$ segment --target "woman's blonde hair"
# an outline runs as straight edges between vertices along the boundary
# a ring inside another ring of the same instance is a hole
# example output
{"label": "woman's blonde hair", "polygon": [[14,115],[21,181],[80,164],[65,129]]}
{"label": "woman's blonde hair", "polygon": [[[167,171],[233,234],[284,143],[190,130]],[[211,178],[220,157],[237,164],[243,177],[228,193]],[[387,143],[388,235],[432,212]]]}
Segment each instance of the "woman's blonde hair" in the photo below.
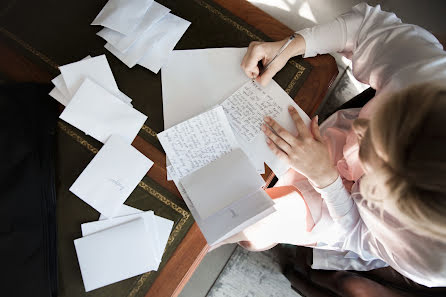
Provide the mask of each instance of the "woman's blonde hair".
{"label": "woman's blonde hair", "polygon": [[[386,102],[379,106],[373,118],[367,123],[360,119],[354,123],[354,128],[361,138],[359,157],[366,169],[366,175],[361,182],[361,193],[365,199],[396,217],[401,223],[415,233],[446,242],[446,87],[435,84],[424,84],[408,88],[391,96]],[[368,164],[372,170],[367,170]]]}

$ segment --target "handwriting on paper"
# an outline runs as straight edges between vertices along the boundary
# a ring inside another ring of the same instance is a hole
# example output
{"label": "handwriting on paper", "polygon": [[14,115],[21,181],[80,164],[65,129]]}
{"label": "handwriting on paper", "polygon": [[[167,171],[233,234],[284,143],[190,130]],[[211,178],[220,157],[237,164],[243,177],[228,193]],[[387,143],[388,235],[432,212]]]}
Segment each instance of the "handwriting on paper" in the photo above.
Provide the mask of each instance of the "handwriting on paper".
{"label": "handwriting on paper", "polygon": [[252,81],[249,81],[234,93],[221,104],[228,117],[230,123],[233,128],[245,141],[250,142],[261,132],[261,127],[264,121],[264,116],[269,116],[275,119],[282,111],[282,107],[279,106],[272,97],[263,90],[259,85]]}
{"label": "handwriting on paper", "polygon": [[238,146],[233,133],[222,107],[218,107],[179,124],[159,134],[158,137],[165,150],[173,168],[169,174],[175,175],[171,177],[180,179],[190,173],[210,163]]}

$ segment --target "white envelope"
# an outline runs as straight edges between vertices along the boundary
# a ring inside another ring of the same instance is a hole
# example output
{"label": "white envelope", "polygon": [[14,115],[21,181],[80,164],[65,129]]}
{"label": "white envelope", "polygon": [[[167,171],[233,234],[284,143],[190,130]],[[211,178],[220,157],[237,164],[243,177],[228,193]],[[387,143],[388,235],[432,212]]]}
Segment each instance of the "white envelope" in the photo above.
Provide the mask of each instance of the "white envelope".
{"label": "white envelope", "polygon": [[[155,24],[140,37],[127,51],[123,52],[120,51],[108,42],[104,47],[108,50],[130,68],[137,64],[139,60],[146,55],[149,49],[168,36],[170,36],[168,40],[172,40],[169,45],[173,44],[169,52],[173,49],[175,45],[184,33],[190,24],[191,23],[170,13],[169,13]],[[164,50],[169,51],[164,45]],[[166,51],[164,54],[168,54]]]}
{"label": "white envelope", "polygon": [[[141,217],[145,220],[147,229],[154,243],[156,243],[154,250],[156,259],[161,262],[162,257],[174,222],[170,220],[154,215],[153,216],[153,211],[141,212],[140,210],[133,208],[134,211],[139,211],[140,213],[129,215],[121,216],[110,219],[93,222],[85,223],[81,225],[83,237],[91,234]],[[152,214],[150,217],[150,213]]]}
{"label": "white envelope", "polygon": [[143,35],[146,31],[151,29],[151,27],[167,14],[170,10],[170,9],[156,2],[154,2],[149,8],[146,13],[143,19],[136,29],[128,35],[125,35],[111,29],[104,28],[96,34],[104,39],[118,50],[124,52]]}
{"label": "white envelope", "polygon": [[119,209],[141,180],[154,163],[142,154],[132,146],[121,139],[119,136],[113,135],[109,139],[69,189],[73,193],[85,202],[107,217],[111,218],[117,215]]}
{"label": "white envelope", "polygon": [[146,120],[147,116],[129,106],[107,91],[87,78],[73,97],[60,116],[60,118],[81,130],[87,134],[104,143],[112,134],[117,134],[124,138],[129,145],[136,136]]}
{"label": "white envelope", "polygon": [[144,55],[138,62],[138,64],[150,70],[155,73],[158,73],[162,66],[166,64],[171,53],[175,46],[181,38],[191,23],[189,22],[177,17],[176,21],[175,30],[172,30],[165,34],[163,38],[152,47],[148,48]]}
{"label": "white envelope", "polygon": [[101,25],[123,34],[127,35],[134,31],[141,21],[142,21],[145,14],[154,1],[152,0],[134,0],[130,1],[126,0],[109,0],[91,24],[92,25]]}
{"label": "white envelope", "polygon": [[145,224],[143,219],[137,219],[109,229],[104,230],[85,237],[74,240],[75,247],[86,292],[156,269],[157,265],[156,261],[148,251],[152,244],[146,230]]}

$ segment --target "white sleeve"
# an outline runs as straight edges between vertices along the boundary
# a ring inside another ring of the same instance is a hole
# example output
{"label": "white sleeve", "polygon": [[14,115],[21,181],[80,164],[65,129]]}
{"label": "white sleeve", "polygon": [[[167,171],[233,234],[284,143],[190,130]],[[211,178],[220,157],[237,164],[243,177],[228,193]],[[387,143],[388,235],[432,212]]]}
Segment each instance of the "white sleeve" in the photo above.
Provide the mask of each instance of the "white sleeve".
{"label": "white sleeve", "polygon": [[352,10],[340,16],[330,23],[305,29],[297,32],[305,38],[306,46],[305,57],[311,57],[317,54],[323,54],[333,52],[341,52],[346,56],[352,59],[352,67],[354,76],[360,81],[368,84],[378,91],[382,89],[391,81],[396,85],[392,89],[404,87],[414,83],[436,79],[446,78],[446,55],[437,39],[429,32],[415,25],[404,24],[395,14],[382,11],[379,5],[374,8],[362,2],[351,9]]}

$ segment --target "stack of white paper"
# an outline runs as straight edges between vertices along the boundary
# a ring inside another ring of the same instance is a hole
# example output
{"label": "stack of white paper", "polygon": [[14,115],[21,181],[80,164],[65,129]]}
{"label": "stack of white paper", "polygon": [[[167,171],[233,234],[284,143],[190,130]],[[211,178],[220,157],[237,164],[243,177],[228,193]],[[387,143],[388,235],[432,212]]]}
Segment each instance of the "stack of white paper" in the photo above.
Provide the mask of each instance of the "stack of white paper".
{"label": "stack of white paper", "polygon": [[152,211],[143,212],[125,205],[119,213],[125,215],[110,219],[106,219],[82,224],[82,238],[74,240],[84,285],[87,292],[115,282],[120,281],[147,272],[158,269],[173,225],[172,221],[155,215]]}
{"label": "stack of white paper", "polygon": [[171,10],[152,0],[110,0],[92,23],[92,25],[101,25],[106,27],[96,34],[107,41],[105,48],[118,58],[130,68],[138,64],[150,70],[155,73],[158,73],[161,67],[166,63],[169,56],[175,46],[191,23],[183,19],[170,13]]}

